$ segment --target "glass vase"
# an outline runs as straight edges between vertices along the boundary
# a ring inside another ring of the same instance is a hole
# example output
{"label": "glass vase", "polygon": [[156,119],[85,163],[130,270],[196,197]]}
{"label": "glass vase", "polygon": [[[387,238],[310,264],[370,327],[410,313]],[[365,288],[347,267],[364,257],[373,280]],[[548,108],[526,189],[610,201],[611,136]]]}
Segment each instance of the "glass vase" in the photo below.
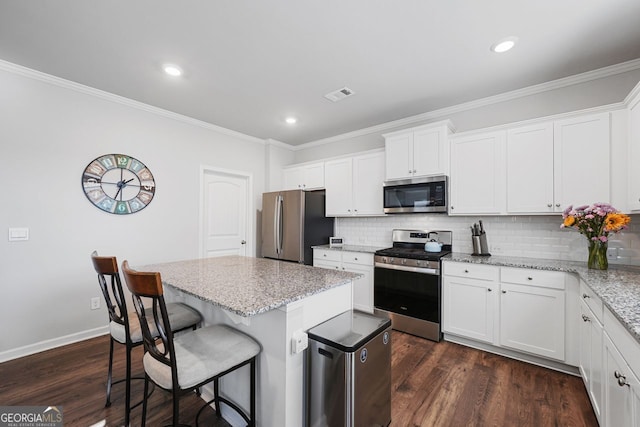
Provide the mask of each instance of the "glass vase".
{"label": "glass vase", "polygon": [[602,242],[598,240],[596,241],[590,241],[588,249],[588,260],[587,264],[589,269],[603,270],[607,270],[608,268],[607,248],[608,246],[607,242]]}

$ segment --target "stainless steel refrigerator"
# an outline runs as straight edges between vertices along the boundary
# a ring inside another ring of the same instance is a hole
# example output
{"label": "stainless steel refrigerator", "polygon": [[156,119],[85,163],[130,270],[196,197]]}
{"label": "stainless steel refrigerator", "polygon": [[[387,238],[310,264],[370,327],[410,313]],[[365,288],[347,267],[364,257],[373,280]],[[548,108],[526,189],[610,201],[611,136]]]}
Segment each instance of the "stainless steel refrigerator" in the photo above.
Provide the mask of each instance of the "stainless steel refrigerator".
{"label": "stainless steel refrigerator", "polygon": [[333,234],[334,218],[325,218],[325,190],[314,191],[290,190],[286,191],[263,193],[262,206],[262,257],[290,261],[312,265],[313,255],[311,246],[327,244]]}

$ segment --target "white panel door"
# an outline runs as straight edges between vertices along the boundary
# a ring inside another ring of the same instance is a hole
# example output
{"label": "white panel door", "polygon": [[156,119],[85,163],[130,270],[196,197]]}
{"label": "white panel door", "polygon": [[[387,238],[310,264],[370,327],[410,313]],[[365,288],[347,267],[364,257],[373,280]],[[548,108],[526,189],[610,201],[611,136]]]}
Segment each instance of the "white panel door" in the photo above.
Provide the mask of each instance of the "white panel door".
{"label": "white panel door", "polygon": [[629,107],[629,141],[628,139],[629,149],[628,178],[628,206],[630,210],[635,211],[640,210],[640,167],[637,165],[640,165],[640,94],[631,103]]}
{"label": "white panel door", "polygon": [[325,208],[326,212],[326,216],[340,216],[353,215],[353,193],[352,158],[336,160],[325,162],[325,175],[326,203]]}
{"label": "white panel door", "polygon": [[496,300],[498,292],[498,282],[493,282],[447,276],[443,277],[443,332],[449,333],[492,344],[494,343],[494,316],[496,312]]}
{"label": "white panel door", "polygon": [[247,255],[247,235],[249,228],[248,193],[248,178],[225,173],[220,173],[212,171],[203,171],[203,222],[202,226],[203,238],[203,257],[212,257],[230,255]]}
{"label": "white panel door", "polygon": [[565,347],[565,290],[559,290],[512,284],[502,283],[500,298],[500,345],[542,356],[564,361]]}
{"label": "white panel door", "polygon": [[386,165],[386,179],[388,180],[409,178],[413,176],[412,147],[413,147],[413,133],[409,132],[405,134],[387,137],[385,143]]}
{"label": "white panel door", "polygon": [[548,122],[535,125],[512,129],[507,132],[506,148],[507,182],[507,213],[553,213],[554,195],[553,157],[554,153],[553,122]]}
{"label": "white panel door", "polygon": [[303,167],[294,167],[292,168],[287,168],[283,169],[283,190],[293,190],[302,188],[303,176]]}
{"label": "white panel door", "polygon": [[382,215],[384,212],[383,203],[384,161],[384,152],[376,153],[359,156],[353,158],[353,190],[354,210],[356,215]]}
{"label": "white panel door", "polygon": [[502,131],[474,135],[465,137],[455,138],[451,140],[450,214],[500,214],[506,210],[506,192],[504,166],[504,144],[506,133]]}
{"label": "white panel door", "polygon": [[598,202],[610,203],[610,125],[609,112],[595,115],[584,116],[555,122],[554,127],[554,176],[555,183],[554,192],[555,202],[554,206],[557,211],[561,211],[570,205],[580,205]]}
{"label": "white panel door", "polygon": [[443,174],[448,174],[448,169],[449,159],[446,141],[446,135],[442,127],[435,129],[426,129],[414,132],[413,139],[413,164],[414,176],[419,176]]}

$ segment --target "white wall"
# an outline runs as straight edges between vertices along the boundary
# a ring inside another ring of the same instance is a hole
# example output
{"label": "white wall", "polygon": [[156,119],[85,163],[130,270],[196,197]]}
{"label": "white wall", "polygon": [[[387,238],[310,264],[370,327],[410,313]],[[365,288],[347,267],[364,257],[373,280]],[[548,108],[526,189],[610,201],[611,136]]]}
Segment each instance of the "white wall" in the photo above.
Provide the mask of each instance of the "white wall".
{"label": "white wall", "polygon": [[[0,302],[0,360],[97,333],[108,323],[105,309],[90,311],[90,297],[101,296],[89,254],[94,250],[105,255],[116,255],[120,262],[126,258],[134,265],[198,257],[200,166],[205,165],[252,173],[254,209],[260,208],[265,176],[265,145],[260,141],[208,126],[139,108],[114,101],[115,97],[93,95],[91,90],[55,79],[28,77],[14,70],[0,69],[0,184],[2,188],[0,228],[5,235],[0,241],[0,284],[2,291]],[[82,171],[92,159],[107,153],[125,153],[145,162],[154,175],[157,186],[156,195],[148,207],[134,215],[118,216],[100,211],[87,200],[81,187]],[[29,227],[31,240],[24,242],[7,242],[8,227]]]}

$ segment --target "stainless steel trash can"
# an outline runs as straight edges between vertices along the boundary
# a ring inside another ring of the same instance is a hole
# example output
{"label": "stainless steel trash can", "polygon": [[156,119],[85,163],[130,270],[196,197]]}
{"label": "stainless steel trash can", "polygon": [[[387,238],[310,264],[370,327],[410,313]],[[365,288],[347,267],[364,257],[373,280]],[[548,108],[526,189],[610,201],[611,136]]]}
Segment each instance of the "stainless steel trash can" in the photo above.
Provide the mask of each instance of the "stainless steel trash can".
{"label": "stainless steel trash can", "polygon": [[350,310],[324,322],[309,330],[308,413],[310,427],[358,427],[389,426],[391,418],[391,320],[358,311]]}

